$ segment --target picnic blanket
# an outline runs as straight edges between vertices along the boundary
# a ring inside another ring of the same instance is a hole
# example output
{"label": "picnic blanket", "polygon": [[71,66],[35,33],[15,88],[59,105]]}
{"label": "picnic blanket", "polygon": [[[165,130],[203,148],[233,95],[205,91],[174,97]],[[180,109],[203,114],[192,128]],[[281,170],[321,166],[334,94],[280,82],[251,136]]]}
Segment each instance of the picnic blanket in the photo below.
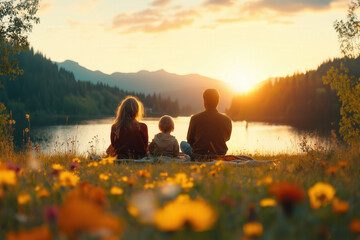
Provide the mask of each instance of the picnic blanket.
{"label": "picnic blanket", "polygon": [[[229,155],[213,158],[215,159],[208,159],[205,161],[191,161],[190,157],[185,154],[181,154],[177,157],[159,156],[153,156],[149,154],[149,155],[141,159],[115,159],[114,162],[117,163],[169,163],[184,164],[188,164],[192,165],[199,164],[213,165],[222,160],[222,164],[236,166],[247,166],[254,167],[264,165],[273,166],[277,166],[278,162],[269,160],[256,160],[249,156],[243,155]],[[91,156],[91,160],[101,160],[101,156]]]}

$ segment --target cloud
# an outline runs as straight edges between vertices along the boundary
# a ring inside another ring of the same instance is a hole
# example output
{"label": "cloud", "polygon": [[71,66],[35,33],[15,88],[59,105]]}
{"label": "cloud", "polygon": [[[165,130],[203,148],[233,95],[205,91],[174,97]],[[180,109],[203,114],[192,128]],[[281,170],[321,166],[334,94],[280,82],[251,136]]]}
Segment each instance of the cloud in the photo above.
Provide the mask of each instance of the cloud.
{"label": "cloud", "polygon": [[191,26],[196,26],[201,29],[213,29],[224,24],[243,22],[265,21],[271,24],[292,24],[294,16],[298,13],[305,11],[323,11],[335,8],[341,3],[348,0],[205,0],[201,3],[186,7],[179,5],[173,6],[169,4],[177,0],[152,0],[149,8],[134,12],[124,12],[117,15],[112,18],[112,22],[106,29],[117,31],[121,33],[133,33],[137,32],[152,33],[164,32],[166,31],[180,29]]}
{"label": "cloud", "polygon": [[231,14],[226,15],[226,17],[221,17],[217,19],[217,22],[221,24],[255,21],[265,21],[271,24],[292,24],[293,22],[290,18],[301,12],[308,11],[325,11],[329,10],[333,8],[343,8],[345,0],[253,0],[255,1],[249,0],[241,4],[237,4],[235,9],[238,9]]}
{"label": "cloud", "polygon": [[284,12],[290,13],[294,13],[306,10],[325,10],[330,8],[332,2],[337,2],[337,0],[260,0],[254,1],[244,3],[244,10],[253,11],[270,10],[281,13]]}
{"label": "cloud", "polygon": [[194,10],[186,10],[182,9],[180,10],[172,8],[159,10],[160,9],[156,9],[150,8],[137,12],[123,13],[116,15],[113,19],[112,26],[108,29],[115,30],[119,30],[123,33],[131,33],[138,32],[153,33],[162,32],[175,29],[180,29],[186,26],[190,26],[194,23],[195,19],[200,14]]}
{"label": "cloud", "polygon": [[232,5],[236,2],[233,0],[208,0],[203,4],[208,5],[218,5],[227,6]]}
{"label": "cloud", "polygon": [[173,0],[154,0],[150,5],[154,7],[162,7],[167,5],[171,3]]}
{"label": "cloud", "polygon": [[99,3],[103,1],[104,0],[83,0],[85,1],[78,2],[73,5],[73,8],[79,13],[85,13],[92,9]]}
{"label": "cloud", "polygon": [[52,7],[53,9],[53,3],[49,1],[42,1],[41,0],[40,5],[38,12],[40,13],[44,13],[48,12]]}

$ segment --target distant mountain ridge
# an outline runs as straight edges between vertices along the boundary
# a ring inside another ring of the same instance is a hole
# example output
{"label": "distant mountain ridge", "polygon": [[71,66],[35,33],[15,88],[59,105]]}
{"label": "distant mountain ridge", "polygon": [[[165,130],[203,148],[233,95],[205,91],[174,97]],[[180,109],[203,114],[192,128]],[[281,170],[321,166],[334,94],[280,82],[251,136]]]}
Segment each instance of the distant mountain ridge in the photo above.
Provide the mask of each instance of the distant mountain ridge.
{"label": "distant mountain ridge", "polygon": [[160,70],[152,72],[144,70],[134,73],[124,73],[116,72],[112,74],[106,74],[99,71],[93,71],[86,68],[71,60],[67,60],[63,62],[56,63],[60,69],[62,68],[73,73],[77,81],[89,81],[93,83],[103,83],[113,87],[117,87],[126,91],[139,92],[147,94],[158,93],[165,97],[169,97],[173,99],[177,99],[181,105],[191,105],[196,112],[203,108],[202,93],[206,88],[215,88],[219,90],[221,96],[219,108],[223,111],[230,106],[231,100],[235,93],[228,84],[219,80],[207,77],[197,74],[180,75],[166,72],[165,70]]}

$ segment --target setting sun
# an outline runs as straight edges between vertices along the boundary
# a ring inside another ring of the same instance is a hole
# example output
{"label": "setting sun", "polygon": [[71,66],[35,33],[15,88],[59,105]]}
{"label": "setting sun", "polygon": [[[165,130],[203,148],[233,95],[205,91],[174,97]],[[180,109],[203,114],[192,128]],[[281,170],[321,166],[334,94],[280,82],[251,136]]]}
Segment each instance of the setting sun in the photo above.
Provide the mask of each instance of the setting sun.
{"label": "setting sun", "polygon": [[250,69],[244,69],[246,70],[241,69],[237,69],[237,71],[233,71],[233,72],[228,74],[228,77],[227,81],[234,91],[241,94],[245,94],[250,92],[254,87],[259,80],[254,76],[253,71],[252,73]]}

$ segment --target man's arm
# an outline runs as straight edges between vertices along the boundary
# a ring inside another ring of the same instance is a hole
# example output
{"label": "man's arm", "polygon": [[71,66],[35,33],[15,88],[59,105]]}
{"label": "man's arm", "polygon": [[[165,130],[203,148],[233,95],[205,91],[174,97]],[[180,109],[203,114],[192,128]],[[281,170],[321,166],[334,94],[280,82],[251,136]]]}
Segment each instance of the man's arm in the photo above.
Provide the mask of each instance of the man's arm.
{"label": "man's arm", "polygon": [[193,143],[194,143],[195,139],[195,133],[194,122],[193,117],[191,117],[188,130],[187,137],[187,141],[190,145],[191,147]]}
{"label": "man's arm", "polygon": [[225,137],[225,141],[226,141],[230,140],[232,129],[232,123],[231,119],[228,118],[225,126],[226,132]]}

